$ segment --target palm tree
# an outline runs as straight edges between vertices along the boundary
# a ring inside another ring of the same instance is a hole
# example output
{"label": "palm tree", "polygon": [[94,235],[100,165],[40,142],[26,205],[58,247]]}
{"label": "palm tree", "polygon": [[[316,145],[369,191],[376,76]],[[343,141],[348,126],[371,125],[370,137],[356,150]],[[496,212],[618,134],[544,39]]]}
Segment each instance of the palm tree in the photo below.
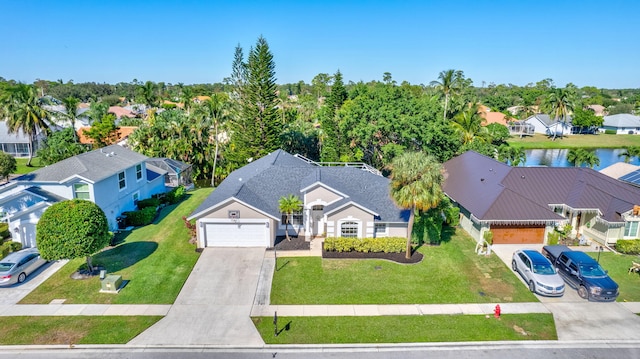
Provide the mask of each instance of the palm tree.
{"label": "palm tree", "polygon": [[424,211],[436,207],[439,203],[443,195],[441,184],[443,180],[443,171],[442,166],[433,156],[418,152],[408,152],[394,158],[391,165],[391,186],[390,190],[392,198],[399,206],[410,210],[410,215],[408,225],[406,257],[410,259],[412,250],[411,243],[411,238],[416,210]]}
{"label": "palm tree", "polygon": [[284,196],[279,199],[279,211],[285,214],[285,231],[286,239],[290,241],[290,239],[288,231],[288,227],[290,220],[291,215],[295,212],[299,211],[303,203],[298,197],[292,194],[287,195],[289,196]]}
{"label": "palm tree", "polygon": [[74,142],[78,142],[77,134],[75,128],[75,124],[77,120],[77,111],[80,101],[80,100],[72,96],[62,99],[62,103],[65,109],[65,116],[70,122],[72,130],[73,128]]}
{"label": "palm tree", "polygon": [[507,144],[502,144],[498,149],[498,160],[505,163],[509,164],[512,166],[517,166],[522,163],[524,164],[526,161],[526,153],[522,147],[514,147]]}
{"label": "palm tree", "polygon": [[486,128],[482,125],[487,121],[479,114],[479,104],[470,104],[464,111],[460,112],[454,116],[452,124],[456,131],[460,133],[462,137],[463,145],[473,141],[476,136],[486,133]]}
{"label": "palm tree", "polygon": [[29,85],[20,83],[6,89],[0,98],[0,117],[4,116],[7,121],[8,132],[12,134],[22,131],[22,133],[29,137],[29,157],[26,166],[31,166],[31,162],[33,155],[33,142],[39,131],[49,132],[49,112],[42,107],[35,88]]}
{"label": "palm tree", "polygon": [[181,95],[181,102],[183,103],[183,107],[186,112],[187,116],[189,116],[191,107],[193,106],[193,97],[194,99],[193,89],[190,87],[184,87],[180,90],[182,90]]}
{"label": "palm tree", "polygon": [[444,95],[445,100],[443,116],[445,121],[447,117],[448,106],[451,95],[456,94],[461,88],[464,76],[462,71],[450,69],[440,72],[438,79],[441,81],[433,81],[429,84],[434,87]]}
{"label": "palm tree", "polygon": [[592,168],[600,164],[600,161],[594,151],[588,151],[582,148],[578,148],[576,149],[570,149],[567,157],[567,161],[571,163],[576,167],[579,167],[585,164],[590,168]]}
{"label": "palm tree", "polygon": [[215,143],[214,156],[211,183],[212,187],[215,187],[215,177],[217,161],[219,149],[219,128],[230,118],[227,99],[226,95],[220,93],[216,93],[202,103],[197,109],[198,114],[207,126],[213,127],[214,131],[213,139]]}
{"label": "palm tree", "polygon": [[625,163],[629,163],[632,158],[636,157],[640,157],[640,146],[625,146],[624,148],[624,152],[623,152],[618,156],[623,157],[624,157],[624,161]]}
{"label": "palm tree", "polygon": [[[573,86],[568,86],[563,89],[557,88],[552,90],[552,91],[547,98],[547,106],[554,118],[559,119],[562,124],[561,132],[566,124],[567,116],[574,111],[576,102],[575,97],[575,92]],[[553,140],[555,140],[557,135],[557,127],[553,133]]]}
{"label": "palm tree", "polygon": [[145,104],[149,107],[154,108],[152,107],[157,107],[159,102],[159,98],[157,94],[157,88],[156,84],[150,81],[146,81],[143,85],[139,86],[138,89],[143,99]]}

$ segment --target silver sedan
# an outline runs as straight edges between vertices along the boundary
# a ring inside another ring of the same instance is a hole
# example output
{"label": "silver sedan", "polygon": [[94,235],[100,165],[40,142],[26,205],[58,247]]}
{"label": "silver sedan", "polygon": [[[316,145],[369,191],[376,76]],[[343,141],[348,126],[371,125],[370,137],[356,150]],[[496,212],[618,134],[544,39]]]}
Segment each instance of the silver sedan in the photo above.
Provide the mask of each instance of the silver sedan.
{"label": "silver sedan", "polygon": [[543,295],[550,296],[563,296],[565,289],[565,284],[562,278],[559,276],[549,260],[540,253],[534,250],[526,250],[518,250],[513,254],[512,265],[513,270],[518,272],[528,284],[530,291]]}
{"label": "silver sedan", "polygon": [[11,253],[1,260],[0,261],[0,286],[8,286],[17,283],[21,283],[25,281],[28,275],[35,271],[47,262],[41,258],[37,248],[30,248]]}

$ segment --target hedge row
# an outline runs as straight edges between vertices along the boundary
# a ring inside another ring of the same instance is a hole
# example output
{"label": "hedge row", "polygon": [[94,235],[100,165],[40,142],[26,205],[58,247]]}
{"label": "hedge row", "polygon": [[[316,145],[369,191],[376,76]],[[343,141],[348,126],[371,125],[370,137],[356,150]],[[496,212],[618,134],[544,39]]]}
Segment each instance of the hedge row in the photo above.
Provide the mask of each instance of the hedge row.
{"label": "hedge row", "polygon": [[143,226],[152,223],[156,216],[157,212],[156,207],[147,207],[141,210],[135,211],[124,212],[123,215],[126,215],[126,224],[129,226]]}
{"label": "hedge row", "polygon": [[329,237],[324,240],[324,247],[325,251],[345,252],[353,251],[360,252],[373,252],[396,253],[403,253],[406,249],[407,238],[398,237],[389,237],[367,238],[339,237]]}
{"label": "hedge row", "polygon": [[625,254],[640,254],[640,239],[634,239],[628,240],[618,239],[615,246],[617,251],[618,251]]}
{"label": "hedge row", "polygon": [[157,198],[150,198],[142,200],[141,200],[137,202],[137,206],[139,210],[150,207],[157,208],[160,204],[160,200]]}
{"label": "hedge row", "polygon": [[3,239],[9,238],[10,236],[10,232],[8,227],[8,223],[0,223],[0,241]]}
{"label": "hedge row", "polygon": [[22,244],[18,242],[10,241],[6,241],[0,245],[0,258],[2,258],[6,257],[9,253],[17,251],[21,249],[22,249]]}

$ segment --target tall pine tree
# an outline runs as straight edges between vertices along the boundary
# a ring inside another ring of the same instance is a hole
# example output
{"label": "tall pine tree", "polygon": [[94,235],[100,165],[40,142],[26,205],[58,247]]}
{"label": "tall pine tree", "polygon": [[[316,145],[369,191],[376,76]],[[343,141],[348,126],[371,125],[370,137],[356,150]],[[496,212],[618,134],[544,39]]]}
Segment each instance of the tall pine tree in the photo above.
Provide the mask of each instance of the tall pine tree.
{"label": "tall pine tree", "polygon": [[278,102],[274,60],[266,40],[261,36],[257,41],[256,46],[249,51],[247,63],[244,63],[242,49],[238,46],[235,52],[232,75],[232,80],[236,99],[238,103],[238,109],[235,115],[230,151],[232,151],[227,158],[238,166],[244,165],[249,161],[257,159],[281,147],[279,137],[283,130],[283,123],[279,120],[276,106]]}
{"label": "tall pine tree", "polygon": [[321,161],[326,162],[331,162],[340,161],[340,154],[339,145],[340,139],[336,114],[342,105],[346,100],[348,96],[342,80],[342,75],[339,70],[335,74],[332,88],[325,107],[320,111],[321,127],[323,134],[321,152]]}

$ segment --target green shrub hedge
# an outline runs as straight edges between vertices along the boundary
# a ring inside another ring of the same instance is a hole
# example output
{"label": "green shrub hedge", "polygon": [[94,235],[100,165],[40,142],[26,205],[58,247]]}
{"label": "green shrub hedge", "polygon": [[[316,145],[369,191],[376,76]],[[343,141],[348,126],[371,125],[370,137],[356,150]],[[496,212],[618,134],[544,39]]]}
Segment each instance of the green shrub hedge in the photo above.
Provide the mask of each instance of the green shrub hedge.
{"label": "green shrub hedge", "polygon": [[166,193],[166,196],[163,198],[166,204],[175,204],[179,202],[184,198],[186,194],[186,190],[184,186],[179,186]]}
{"label": "green shrub hedge", "polygon": [[634,239],[628,240],[618,239],[615,246],[616,250],[622,253],[627,254],[640,254],[640,239]]}
{"label": "green shrub hedge", "polygon": [[367,238],[337,237],[329,237],[324,240],[324,251],[347,252],[351,251],[366,252],[401,253],[405,251],[407,239],[400,237],[389,237]]}
{"label": "green shrub hedge", "polygon": [[145,208],[150,207],[157,208],[160,204],[160,200],[157,198],[149,198],[147,199],[141,200],[137,202],[138,209],[141,210]]}
{"label": "green shrub hedge", "polygon": [[612,129],[606,129],[604,133],[606,134],[610,134],[614,135],[617,134],[617,131]]}
{"label": "green shrub hedge", "polygon": [[8,223],[0,223],[0,241],[3,239],[9,238],[10,237],[10,233],[8,225]]}
{"label": "green shrub hedge", "polygon": [[9,253],[17,251],[21,249],[22,249],[22,244],[18,242],[10,241],[6,241],[0,245],[0,258],[2,258],[6,257]]}
{"label": "green shrub hedge", "polygon": [[143,226],[152,223],[157,213],[156,208],[154,207],[147,207],[137,211],[124,212],[123,215],[126,215],[126,224],[129,226]]}

